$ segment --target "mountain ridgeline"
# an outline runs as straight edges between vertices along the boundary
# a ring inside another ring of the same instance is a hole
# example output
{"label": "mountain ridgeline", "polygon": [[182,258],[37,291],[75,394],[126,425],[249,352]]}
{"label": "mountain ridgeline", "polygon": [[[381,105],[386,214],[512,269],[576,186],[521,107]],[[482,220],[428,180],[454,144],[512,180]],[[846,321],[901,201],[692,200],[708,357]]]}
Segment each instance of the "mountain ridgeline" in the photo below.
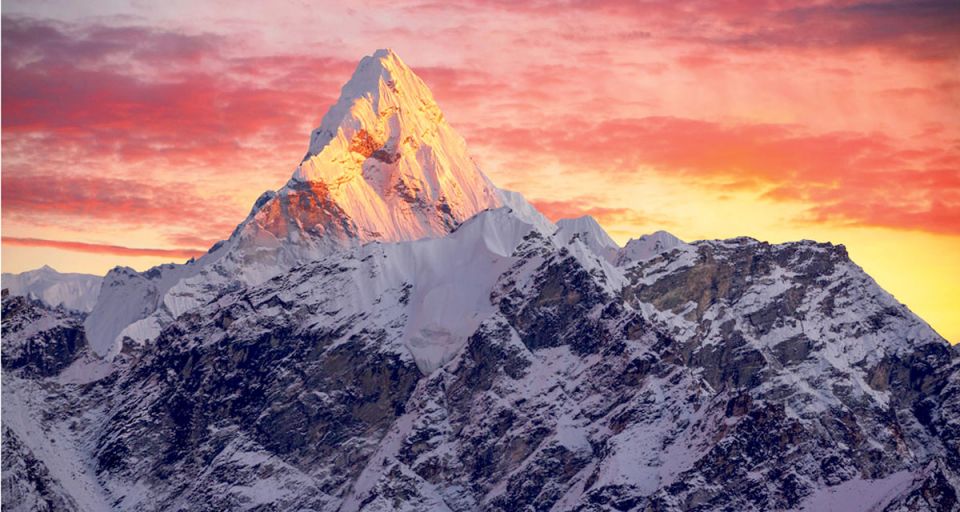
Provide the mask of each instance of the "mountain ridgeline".
{"label": "mountain ridgeline", "polygon": [[232,234],[199,259],[140,272],[119,266],[101,279],[59,275],[50,269],[3,278],[2,503],[5,510],[502,511],[960,510],[960,354],[849,259],[843,246],[806,241],[774,245],[747,238],[687,243],[661,231],[619,246],[589,216],[552,223],[516,193],[496,188],[470,157],[463,139],[448,125],[425,83],[390,50],[366,56],[310,139],[307,152],[284,187],[263,194]]}

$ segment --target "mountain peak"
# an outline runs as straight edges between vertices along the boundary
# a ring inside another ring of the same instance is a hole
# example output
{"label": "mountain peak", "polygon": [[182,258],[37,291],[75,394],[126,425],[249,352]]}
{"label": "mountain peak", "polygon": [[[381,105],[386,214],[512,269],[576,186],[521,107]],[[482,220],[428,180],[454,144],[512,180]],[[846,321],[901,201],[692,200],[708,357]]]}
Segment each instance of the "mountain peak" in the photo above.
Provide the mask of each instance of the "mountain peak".
{"label": "mountain peak", "polygon": [[[304,161],[320,153],[344,128],[349,133],[361,128],[355,125],[376,119],[357,119],[371,113],[376,117],[399,112],[406,118],[426,107],[442,119],[442,115],[425,83],[391,49],[381,49],[368,56],[362,58],[352,76],[343,86],[338,101],[324,116],[319,127],[312,132],[308,151]],[[299,174],[295,178],[310,180],[312,176]],[[399,110],[405,106],[411,108],[410,113]]]}
{"label": "mountain peak", "polygon": [[88,312],[94,307],[99,293],[102,277],[93,275],[70,273],[61,273],[48,265],[44,265],[39,268],[18,274],[6,273],[2,274],[2,287],[8,289],[11,295],[33,297],[52,307],[62,306],[72,310]]}
{"label": "mountain peak", "polygon": [[465,141],[446,121],[426,84],[390,49],[382,49],[362,58],[350,80],[342,87],[339,99],[324,116],[320,126],[312,131],[308,152],[285,187],[255,206],[250,218],[238,229],[238,233],[260,246],[265,242],[274,244],[285,239],[299,245],[351,244],[373,240],[396,241],[442,236],[475,213],[504,204],[502,196],[468,154]]}
{"label": "mountain peak", "polygon": [[86,320],[87,332],[98,355],[120,349],[124,338],[138,344],[157,335],[157,329],[190,308],[209,300],[209,290],[241,284],[259,284],[295,266],[327,256],[342,248],[359,246],[371,241],[394,242],[443,237],[477,213],[507,205],[521,218],[548,231],[554,227],[518,194],[499,190],[486,177],[468,153],[465,141],[446,121],[425,83],[393,52],[385,48],[363,58],[349,81],[342,88],[339,100],[332,106],[310,138],[310,149],[287,184],[275,192],[265,192],[255,202],[251,210],[226,241],[217,243],[198,261],[173,268],[156,268],[134,279],[120,271],[110,273],[119,280],[130,280],[131,286],[105,287],[96,309]]}
{"label": "mountain peak", "polygon": [[384,48],[376,50],[372,55],[363,57],[358,65],[358,69],[369,61],[371,66],[378,66],[391,73],[412,73],[412,71],[399,56],[396,52],[389,48]]}
{"label": "mountain peak", "polygon": [[620,264],[646,260],[665,252],[688,245],[680,239],[673,235],[663,230],[659,230],[651,234],[644,235],[637,239],[632,239],[627,242],[621,252],[620,259]]}
{"label": "mountain peak", "polygon": [[562,219],[558,220],[556,224],[563,231],[571,234],[578,233],[588,233],[596,238],[599,243],[606,247],[619,248],[615,241],[610,237],[596,219],[589,215],[584,215],[579,217]]}
{"label": "mountain peak", "polygon": [[564,244],[568,244],[577,238],[595,253],[603,257],[612,263],[616,261],[620,248],[597,221],[591,215],[584,215],[578,218],[561,219],[556,222],[557,229],[554,236]]}

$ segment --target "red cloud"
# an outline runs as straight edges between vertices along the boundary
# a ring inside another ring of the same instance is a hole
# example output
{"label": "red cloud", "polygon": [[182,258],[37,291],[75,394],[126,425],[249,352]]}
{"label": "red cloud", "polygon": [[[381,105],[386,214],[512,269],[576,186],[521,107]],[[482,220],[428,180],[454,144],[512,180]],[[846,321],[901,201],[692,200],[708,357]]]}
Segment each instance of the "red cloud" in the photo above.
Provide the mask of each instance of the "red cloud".
{"label": "red cloud", "polygon": [[215,240],[225,237],[246,212],[246,205],[238,210],[226,196],[251,180],[256,191],[274,187],[290,173],[305,148],[311,125],[334,100],[337,88],[349,75],[356,63],[320,56],[231,57],[226,50],[231,42],[219,35],[178,33],[136,26],[119,27],[80,25],[4,17],[2,34],[3,217],[38,226],[53,223],[65,228],[84,229],[97,220],[128,226],[154,226],[158,232],[189,232],[197,240]]}
{"label": "red cloud", "polygon": [[33,247],[44,247],[89,253],[128,256],[154,256],[184,258],[191,258],[198,257],[207,251],[199,249],[168,249],[146,248],[132,248],[123,246],[56,240],[48,240],[31,238],[9,237],[2,237],[3,244]]}
{"label": "red cloud", "polygon": [[108,221],[130,226],[154,226],[160,228],[180,227],[202,232],[210,238],[217,239],[229,233],[233,226],[230,218],[224,218],[223,200],[212,202],[184,191],[133,180],[62,175],[21,176],[3,174],[2,185],[3,216],[34,224],[54,221],[66,227],[75,226],[79,232],[90,220]]}

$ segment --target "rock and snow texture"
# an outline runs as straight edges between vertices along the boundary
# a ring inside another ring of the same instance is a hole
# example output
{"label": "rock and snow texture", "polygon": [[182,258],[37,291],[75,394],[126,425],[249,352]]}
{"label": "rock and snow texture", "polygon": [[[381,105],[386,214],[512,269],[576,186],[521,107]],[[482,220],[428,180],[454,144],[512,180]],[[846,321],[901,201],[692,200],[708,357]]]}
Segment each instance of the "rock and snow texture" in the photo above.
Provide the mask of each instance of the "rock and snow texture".
{"label": "rock and snow texture", "polygon": [[618,264],[622,266],[633,262],[647,260],[659,254],[686,246],[684,242],[666,231],[658,231],[652,234],[644,235],[637,239],[632,239],[627,242],[618,255]]}
{"label": "rock and snow texture", "polygon": [[365,61],[311,141],[310,151],[286,189],[264,195],[232,236],[196,261],[138,272],[120,267],[107,274],[96,308],[88,315],[9,294],[3,296],[3,506],[12,510],[311,510],[327,512],[406,510],[492,511],[881,510],[888,512],[960,509],[960,354],[851,262],[842,246],[804,242],[772,245],[745,238],[685,243],[662,231],[618,247],[589,217],[551,224],[518,194],[494,189],[474,167],[451,166],[465,157],[416,77],[390,52],[379,52]]}
{"label": "rock and snow texture", "polygon": [[171,317],[167,304],[168,292],[183,279],[197,275],[202,269],[195,261],[185,264],[166,264],[155,267],[145,272],[138,272],[128,267],[117,267],[109,271],[104,278],[99,299],[85,321],[85,329],[92,351],[101,356],[114,355],[121,350],[123,340],[141,341],[141,337],[149,338],[158,333],[160,322]]}
{"label": "rock and snow texture", "polygon": [[68,309],[84,312],[90,312],[96,303],[103,277],[86,274],[70,273],[61,273],[46,265],[38,269],[17,274],[4,273],[0,279],[3,288],[8,290],[12,295],[32,297],[39,300],[52,307],[62,306]]}
{"label": "rock and snow texture", "polygon": [[575,219],[562,219],[556,222],[558,229],[555,235],[563,244],[567,244],[575,238],[579,239],[589,248],[606,259],[611,263],[616,263],[621,249],[592,216],[583,216]]}
{"label": "rock and snow texture", "polygon": [[[398,243],[375,243],[329,255],[256,286],[238,288],[176,320],[134,357],[117,359],[113,373],[79,383],[65,376],[89,367],[81,346],[49,344],[51,329],[83,329],[77,318],[23,298],[7,297],[4,303],[4,347],[38,346],[29,357],[4,355],[4,425],[12,428],[8,463],[15,478],[19,502],[109,503],[116,510],[218,509],[343,510],[817,510],[824,506],[858,506],[852,510],[951,510],[956,508],[960,398],[957,354],[909,311],[882,291],[837,247],[806,242],[773,246],[746,239],[697,243],[620,269],[606,264],[578,239],[567,245],[503,208],[481,213],[444,238]],[[52,440],[61,448],[61,461],[42,448]]]}
{"label": "rock and snow texture", "polygon": [[229,239],[217,244],[202,258],[182,265],[164,265],[139,274],[120,267],[107,274],[104,296],[86,323],[93,351],[104,356],[117,354],[125,344],[138,345],[153,339],[171,320],[235,286],[259,284],[300,264],[372,241],[394,242],[441,237],[481,211],[506,205],[516,208],[519,216],[540,227],[553,226],[518,194],[495,188],[467,152],[465,141],[450,127],[423,81],[390,50],[380,50],[363,59],[337,101],[311,136],[308,153],[284,188],[264,193],[255,203],[248,217],[238,226]]}
{"label": "rock and snow texture", "polygon": [[[512,510],[517,506],[562,510],[787,510],[851,505],[892,510],[950,509],[956,502],[957,355],[925,325],[876,286],[838,247],[806,243],[771,246],[746,239],[699,243],[627,267],[621,280],[577,244],[565,245],[502,208],[477,215],[446,238],[393,244],[376,243],[323,258],[261,285],[230,292],[175,323],[117,375],[88,389],[63,383],[64,366],[80,364],[75,352],[37,342],[32,317],[47,314],[46,326],[77,329],[77,321],[7,298],[3,337],[50,349],[32,355],[35,361],[62,361],[43,374],[56,379],[38,387],[24,365],[5,368],[5,392],[32,394],[33,417],[60,418],[46,428],[55,433],[81,416],[87,424],[55,441],[77,449],[68,464],[95,472],[96,479],[48,483],[52,470],[17,479],[18,488],[58,489],[45,500],[105,500],[121,509],[311,507],[320,510]],[[37,466],[39,440],[11,452],[11,468]],[[27,427],[6,421],[19,441]],[[132,485],[145,477],[152,485]]]}

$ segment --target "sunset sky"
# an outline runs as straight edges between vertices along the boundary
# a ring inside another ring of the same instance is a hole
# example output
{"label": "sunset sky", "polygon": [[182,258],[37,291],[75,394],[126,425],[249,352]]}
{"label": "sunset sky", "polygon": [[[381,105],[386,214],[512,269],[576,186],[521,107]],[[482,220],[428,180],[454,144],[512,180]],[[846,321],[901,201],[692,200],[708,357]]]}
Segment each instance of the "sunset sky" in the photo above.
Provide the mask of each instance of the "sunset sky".
{"label": "sunset sky", "polygon": [[620,242],[662,228],[686,240],[746,236],[776,242],[809,238],[846,245],[853,259],[949,340],[960,343],[960,1],[582,1],[520,3],[509,1],[270,2],[120,1],[91,2],[34,0],[2,3],[2,271],[17,272],[48,264],[59,270],[102,274],[117,264],[139,269],[196,255],[231,232],[262,191],[282,187],[307,149],[308,137],[362,56],[384,47],[393,48],[431,87],[448,120],[467,140],[474,157],[497,185],[521,192],[552,219],[591,214]]}

